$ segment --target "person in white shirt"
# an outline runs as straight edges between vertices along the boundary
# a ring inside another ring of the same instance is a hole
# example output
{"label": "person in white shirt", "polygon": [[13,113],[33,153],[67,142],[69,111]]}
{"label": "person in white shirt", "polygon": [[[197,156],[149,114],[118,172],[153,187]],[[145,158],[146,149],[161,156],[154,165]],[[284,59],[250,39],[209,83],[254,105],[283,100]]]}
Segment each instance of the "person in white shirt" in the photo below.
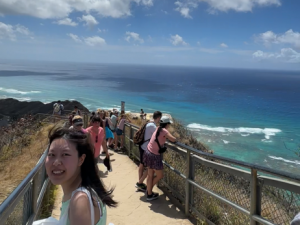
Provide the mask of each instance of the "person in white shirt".
{"label": "person in white shirt", "polygon": [[142,191],[146,191],[147,190],[147,186],[143,183],[147,176],[147,170],[145,170],[143,159],[144,151],[148,150],[147,149],[147,146],[152,136],[156,129],[156,124],[158,124],[159,123],[162,116],[162,113],[159,111],[155,111],[153,114],[153,119],[149,121],[149,122],[146,126],[146,128],[144,136],[144,142],[143,144],[139,146],[140,156],[140,162],[138,172],[138,177],[139,181],[137,182],[135,186],[138,190]]}

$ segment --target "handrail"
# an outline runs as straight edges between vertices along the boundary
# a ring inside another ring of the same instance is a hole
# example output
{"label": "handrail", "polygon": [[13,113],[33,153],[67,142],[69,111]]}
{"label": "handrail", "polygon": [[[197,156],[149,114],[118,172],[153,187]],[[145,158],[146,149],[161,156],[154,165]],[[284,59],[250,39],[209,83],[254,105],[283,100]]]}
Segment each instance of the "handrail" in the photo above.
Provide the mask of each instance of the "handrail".
{"label": "handrail", "polygon": [[[210,224],[219,224],[218,215],[232,216],[227,218],[228,222],[241,225],[248,224],[255,225],[262,224],[267,225],[284,224],[288,224],[300,210],[300,176],[298,175],[269,168],[262,166],[223,157],[201,151],[179,142],[175,143],[167,143],[168,151],[163,154],[164,173],[164,177],[159,183],[167,195],[171,194],[181,201],[186,215],[195,214]],[[138,148],[133,142],[133,134],[139,127],[133,124],[126,123],[124,132],[127,154],[139,160],[139,153]],[[223,221],[223,216],[219,217]]]}
{"label": "handrail", "polygon": [[[281,171],[274,169],[262,166],[249,163],[237,160],[224,157],[209,153],[204,152],[179,142],[174,143],[170,142],[166,142],[171,144],[191,151],[191,153],[196,153],[199,155],[207,157],[211,159],[223,161],[229,163],[235,164],[235,165],[251,169],[256,169],[269,174],[275,174],[278,176],[289,179],[300,181],[300,175],[290,173]],[[125,123],[129,126],[139,129],[139,127],[135,125],[130,123]]]}
{"label": "handrail", "polygon": [[18,202],[18,201],[25,193],[27,191],[32,180],[40,170],[43,166],[47,155],[47,149],[43,154],[40,159],[36,165],[29,173],[25,178],[14,190],[4,201],[0,206],[0,215],[1,221],[0,219],[0,224],[4,223],[10,214],[10,213],[14,208]]}

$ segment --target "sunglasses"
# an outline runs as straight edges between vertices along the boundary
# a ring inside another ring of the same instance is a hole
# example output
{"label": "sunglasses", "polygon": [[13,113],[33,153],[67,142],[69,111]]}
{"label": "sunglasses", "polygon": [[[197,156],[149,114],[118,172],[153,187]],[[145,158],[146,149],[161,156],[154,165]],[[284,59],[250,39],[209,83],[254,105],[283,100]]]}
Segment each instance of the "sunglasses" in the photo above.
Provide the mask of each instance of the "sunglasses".
{"label": "sunglasses", "polygon": [[98,136],[97,134],[95,141],[97,144],[98,140]]}

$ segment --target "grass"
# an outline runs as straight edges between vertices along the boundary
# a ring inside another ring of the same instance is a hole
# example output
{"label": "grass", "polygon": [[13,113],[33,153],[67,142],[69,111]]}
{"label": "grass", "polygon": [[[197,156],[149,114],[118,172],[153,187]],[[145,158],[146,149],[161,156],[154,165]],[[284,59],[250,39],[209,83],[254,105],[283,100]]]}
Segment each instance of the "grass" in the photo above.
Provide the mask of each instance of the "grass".
{"label": "grass", "polygon": [[40,212],[39,214],[39,218],[37,219],[47,218],[51,216],[52,212],[56,197],[58,189],[57,186],[50,183],[49,187],[48,187],[43,199],[41,206]]}

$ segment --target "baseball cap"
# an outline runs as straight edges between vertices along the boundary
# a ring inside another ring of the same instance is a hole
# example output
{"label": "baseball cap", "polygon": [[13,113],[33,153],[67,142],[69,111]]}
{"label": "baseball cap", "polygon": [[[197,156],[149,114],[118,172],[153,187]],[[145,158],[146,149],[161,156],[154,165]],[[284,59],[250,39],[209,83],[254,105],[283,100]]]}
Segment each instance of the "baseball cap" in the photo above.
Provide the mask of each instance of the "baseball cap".
{"label": "baseball cap", "polygon": [[172,124],[173,123],[168,116],[162,116],[160,122],[161,123],[165,123]]}

